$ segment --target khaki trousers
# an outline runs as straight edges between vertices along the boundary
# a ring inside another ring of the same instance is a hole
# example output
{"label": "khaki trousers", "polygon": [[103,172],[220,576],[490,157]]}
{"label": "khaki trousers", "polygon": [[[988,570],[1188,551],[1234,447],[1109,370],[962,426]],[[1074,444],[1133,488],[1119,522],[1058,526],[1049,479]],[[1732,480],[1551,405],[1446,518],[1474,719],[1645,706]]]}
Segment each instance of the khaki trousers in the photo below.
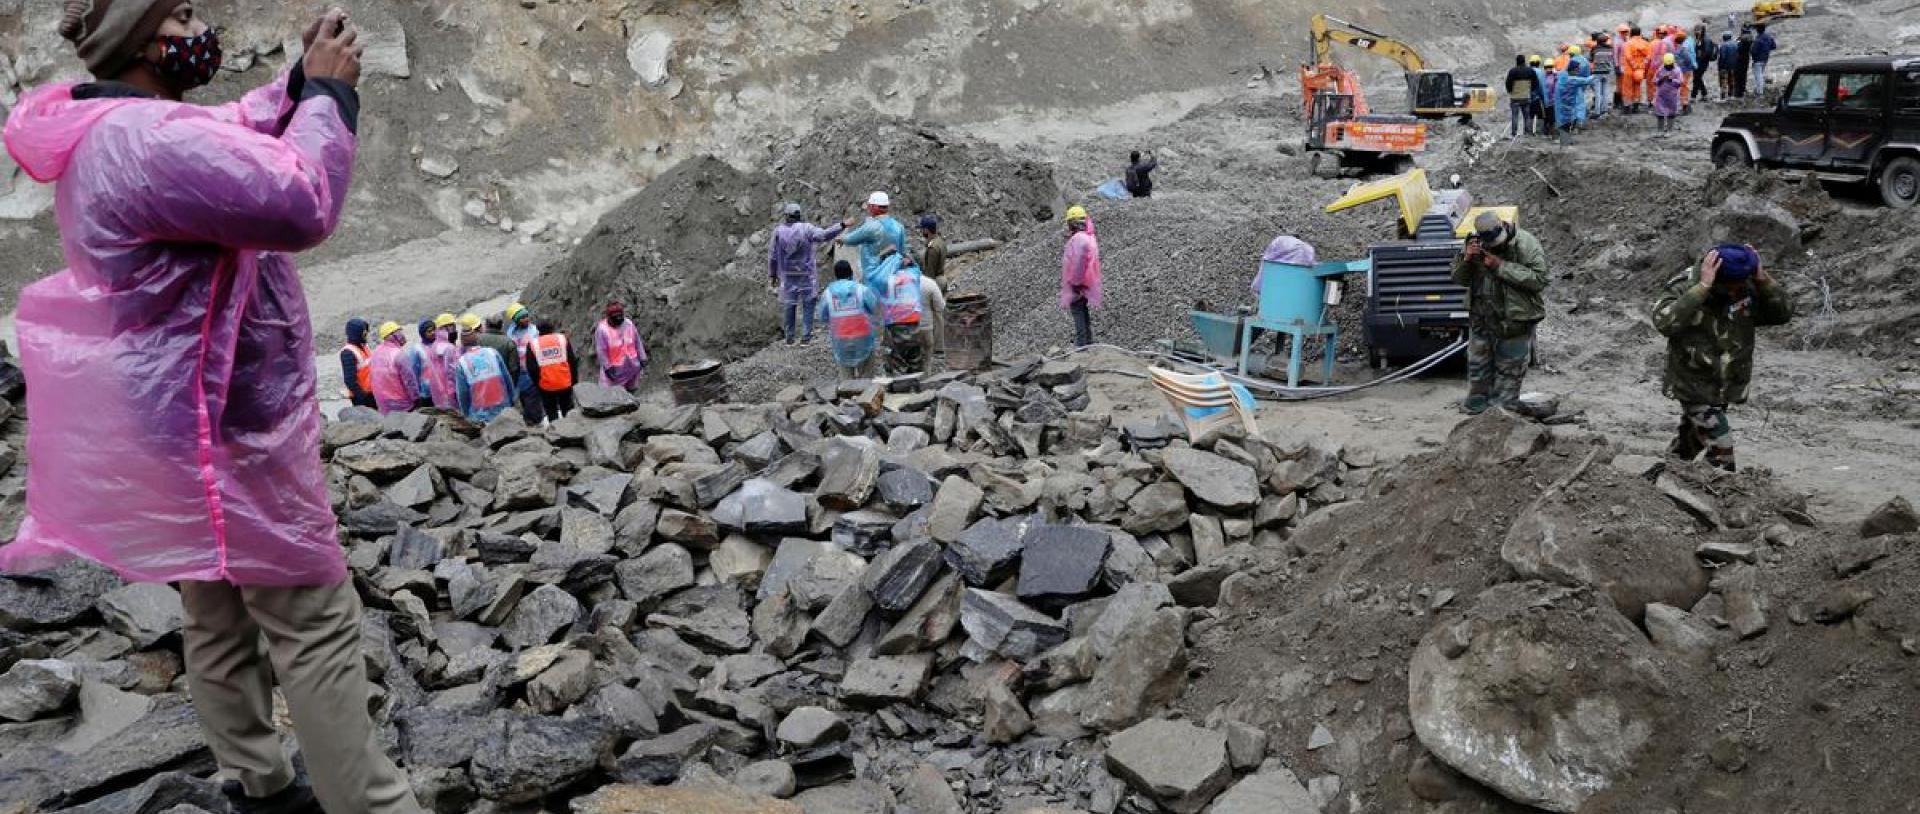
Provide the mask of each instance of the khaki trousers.
{"label": "khaki trousers", "polygon": [[423,811],[411,792],[407,776],[380,750],[367,708],[369,689],[360,643],[361,604],[349,580],[332,585],[308,587],[238,587],[227,583],[183,582],[185,666],[188,684],[205,738],[221,770],[240,781],[249,797],[265,797],[286,788],[295,777],[272,723],[272,692],[276,675],[287,703],[317,798],[328,814],[419,814]]}

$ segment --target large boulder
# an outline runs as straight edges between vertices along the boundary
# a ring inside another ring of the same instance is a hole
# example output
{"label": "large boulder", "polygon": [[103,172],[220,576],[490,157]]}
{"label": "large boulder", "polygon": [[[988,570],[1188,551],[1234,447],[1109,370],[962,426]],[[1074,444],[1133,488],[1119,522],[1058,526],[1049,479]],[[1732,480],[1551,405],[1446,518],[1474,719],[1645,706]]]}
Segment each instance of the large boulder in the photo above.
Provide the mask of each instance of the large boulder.
{"label": "large boulder", "polygon": [[1708,590],[1709,575],[1694,555],[1695,543],[1667,529],[1685,527],[1679,524],[1658,525],[1630,519],[1613,519],[1603,524],[1582,516],[1580,504],[1551,498],[1525,509],[1509,529],[1500,549],[1502,559],[1524,578],[1545,580],[1571,586],[1591,587],[1609,597],[1620,612],[1633,620],[1641,619],[1649,602],[1684,608],[1693,606]]}
{"label": "large boulder", "polygon": [[1409,707],[1414,729],[1422,744],[1440,760],[1515,802],[1554,812],[1577,812],[1586,800],[1624,775],[1667,717],[1666,677],[1652,644],[1608,602],[1584,601],[1576,590],[1537,582],[1503,583],[1482,593],[1464,619],[1440,625],[1428,634],[1413,654],[1409,670]]}

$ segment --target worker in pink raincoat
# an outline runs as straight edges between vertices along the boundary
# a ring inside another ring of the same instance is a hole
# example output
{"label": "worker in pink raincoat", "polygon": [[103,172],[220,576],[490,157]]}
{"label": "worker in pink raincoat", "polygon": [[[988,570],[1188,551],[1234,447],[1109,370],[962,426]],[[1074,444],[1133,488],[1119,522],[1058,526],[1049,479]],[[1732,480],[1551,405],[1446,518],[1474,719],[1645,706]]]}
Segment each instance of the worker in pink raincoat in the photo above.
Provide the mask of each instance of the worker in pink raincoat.
{"label": "worker in pink raincoat", "polygon": [[[2,137],[10,155],[35,181],[54,184],[55,212],[68,269],[28,285],[18,297],[17,329],[33,427],[28,444],[27,514],[14,541],[0,549],[0,570],[21,574],[79,557],[102,563],[133,582],[181,582],[185,673],[205,741],[229,783],[235,810],[312,811],[317,803],[332,812],[420,812],[406,778],[385,755],[366,710],[370,690],[360,650],[360,603],[348,577],[321,461],[313,333],[302,288],[288,254],[320,245],[338,224],[355,156],[360,46],[342,11],[330,11],[307,28],[304,55],[288,72],[230,104],[200,107],[180,99],[213,79],[221,62],[218,35],[187,0],[64,0],[59,28],[97,81],[46,85],[27,92],[9,114]],[[314,784],[297,783],[273,724],[277,680]]]}
{"label": "worker in pink raincoat", "polygon": [[1076,347],[1086,347],[1093,344],[1090,310],[1099,308],[1102,300],[1102,281],[1099,248],[1093,224],[1086,210],[1078,205],[1069,208],[1066,215],[1068,234],[1062,258],[1060,305],[1073,315]]}
{"label": "worker in pink raincoat", "polygon": [[628,320],[623,303],[616,301],[605,306],[603,319],[597,323],[594,332],[596,351],[600,366],[599,380],[602,385],[619,387],[631,392],[637,392],[647,364],[647,351],[632,321]]}
{"label": "worker in pink raincoat", "polygon": [[404,332],[398,323],[388,322],[381,326],[378,333],[379,343],[371,354],[371,386],[378,410],[383,414],[409,411],[414,408],[420,384],[418,374]]}
{"label": "worker in pink raincoat", "polygon": [[451,313],[443,313],[435,318],[432,340],[426,349],[426,363],[422,378],[427,385],[435,408],[451,412],[460,412],[456,381],[456,370],[462,355],[462,348],[456,343],[457,321]]}
{"label": "worker in pink raincoat", "polygon": [[1674,118],[1680,114],[1684,98],[1685,75],[1676,63],[1676,57],[1670,53],[1663,57],[1662,66],[1653,76],[1654,90],[1653,109],[1658,121],[1658,131],[1670,130]]}

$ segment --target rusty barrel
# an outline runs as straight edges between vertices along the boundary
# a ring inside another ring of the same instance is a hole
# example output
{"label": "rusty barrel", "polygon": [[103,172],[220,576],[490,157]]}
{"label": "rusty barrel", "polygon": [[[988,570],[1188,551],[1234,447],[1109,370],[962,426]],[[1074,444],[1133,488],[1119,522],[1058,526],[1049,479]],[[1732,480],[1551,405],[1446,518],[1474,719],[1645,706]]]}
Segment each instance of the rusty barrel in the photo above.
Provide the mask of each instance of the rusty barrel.
{"label": "rusty barrel", "polygon": [[986,294],[968,293],[948,298],[945,322],[945,341],[946,365],[949,370],[962,371],[986,368],[991,364],[993,352],[993,331],[990,299]]}
{"label": "rusty barrel", "polygon": [[671,392],[675,403],[681,405],[694,405],[711,403],[726,400],[726,383],[722,364],[715,360],[701,360],[673,366],[668,373]]}

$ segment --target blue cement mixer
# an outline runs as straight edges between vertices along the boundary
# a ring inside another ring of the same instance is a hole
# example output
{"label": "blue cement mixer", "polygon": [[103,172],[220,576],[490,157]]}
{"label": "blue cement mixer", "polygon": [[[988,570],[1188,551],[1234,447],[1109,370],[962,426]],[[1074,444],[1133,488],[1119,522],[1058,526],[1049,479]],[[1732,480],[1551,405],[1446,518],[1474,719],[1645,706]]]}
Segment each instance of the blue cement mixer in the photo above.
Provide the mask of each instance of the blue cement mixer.
{"label": "blue cement mixer", "polygon": [[1299,386],[1305,340],[1312,337],[1324,337],[1323,384],[1332,380],[1338,344],[1338,329],[1331,312],[1341,299],[1341,280],[1348,275],[1369,273],[1371,259],[1323,262],[1308,266],[1272,261],[1261,262],[1257,307],[1231,315],[1197,310],[1190,312],[1193,325],[1207,353],[1219,366],[1236,368],[1242,376],[1264,376],[1276,369],[1273,357],[1251,350],[1255,337],[1266,332],[1285,334],[1290,339],[1285,381],[1290,389]]}

